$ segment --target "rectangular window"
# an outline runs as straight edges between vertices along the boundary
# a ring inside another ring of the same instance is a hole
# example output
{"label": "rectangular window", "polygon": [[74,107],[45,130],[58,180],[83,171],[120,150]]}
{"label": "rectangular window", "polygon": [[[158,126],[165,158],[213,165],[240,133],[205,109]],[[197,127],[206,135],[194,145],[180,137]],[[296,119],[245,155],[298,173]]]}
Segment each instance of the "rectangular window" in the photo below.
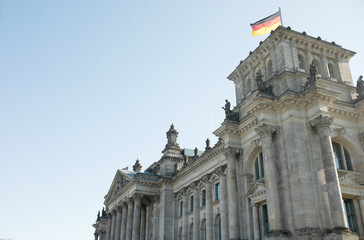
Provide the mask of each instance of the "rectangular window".
{"label": "rectangular window", "polygon": [[215,185],[215,200],[220,200],[220,185],[221,184],[217,183]]}
{"label": "rectangular window", "polygon": [[202,190],[202,206],[205,206],[206,204],[206,190],[204,190],[206,189]]}
{"label": "rectangular window", "polygon": [[190,198],[190,211],[192,212],[194,209],[194,198],[192,195]]}
{"label": "rectangular window", "polygon": [[180,210],[179,208],[180,212],[179,210],[179,216],[182,216],[183,212],[183,201],[180,201]]}
{"label": "rectangular window", "polygon": [[269,230],[268,214],[267,209],[267,205],[263,205],[262,207],[263,213],[263,218],[264,230],[265,234],[267,234]]}
{"label": "rectangular window", "polygon": [[260,156],[260,164],[261,178],[265,177],[264,176],[264,165],[263,158],[263,154],[261,151]]}
{"label": "rectangular window", "polygon": [[357,232],[355,233],[359,234],[357,225],[355,213],[354,204],[352,199],[343,199],[345,212],[346,214],[346,219],[349,227],[352,232]]}
{"label": "rectangular window", "polygon": [[343,169],[342,156],[341,157],[340,145],[338,143],[332,142],[333,151],[336,165],[337,170],[338,169]]}

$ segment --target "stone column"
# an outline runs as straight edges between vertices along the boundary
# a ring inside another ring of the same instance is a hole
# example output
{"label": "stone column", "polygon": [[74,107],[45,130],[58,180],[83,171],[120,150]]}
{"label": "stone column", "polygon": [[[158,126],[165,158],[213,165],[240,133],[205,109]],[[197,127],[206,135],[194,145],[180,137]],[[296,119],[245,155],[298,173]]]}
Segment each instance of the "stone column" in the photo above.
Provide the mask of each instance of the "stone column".
{"label": "stone column", "polygon": [[188,238],[188,197],[184,191],[182,191],[183,196],[182,199],[183,210],[182,215],[182,240],[187,240]]}
{"label": "stone column", "polygon": [[154,196],[153,211],[153,227],[152,240],[157,240],[159,236],[159,203],[159,196]]}
{"label": "stone column", "polygon": [[134,203],[132,199],[129,199],[128,202],[128,213],[127,218],[126,235],[126,240],[132,240],[132,231],[133,219],[134,207]]}
{"label": "stone column", "polygon": [[120,206],[118,207],[117,208],[116,222],[115,233],[115,238],[113,239],[117,240],[120,240],[121,223],[121,218],[122,210]]}
{"label": "stone column", "polygon": [[205,182],[206,196],[205,216],[206,218],[206,239],[213,239],[213,216],[212,197],[212,184],[209,179],[209,177],[210,176],[206,175],[201,179]]}
{"label": "stone column", "polygon": [[199,198],[200,192],[198,188],[197,187],[197,183],[193,183],[195,184],[191,184],[191,186],[194,190],[193,194],[194,198],[193,209],[193,240],[199,240],[200,238],[200,221]]}
{"label": "stone column", "polygon": [[141,209],[141,217],[140,232],[140,240],[145,240],[146,226],[146,210],[143,206]]}
{"label": "stone column", "polygon": [[120,238],[121,240],[125,240],[126,238],[126,231],[127,221],[128,207],[126,202],[125,201],[122,205],[122,216],[121,227]]}
{"label": "stone column", "polygon": [[221,216],[221,238],[224,239],[229,239],[229,226],[228,207],[228,201],[227,188],[226,177],[224,171],[225,171],[225,167],[219,167],[216,171],[216,172],[219,176],[220,184],[220,206],[221,212],[220,210]]}
{"label": "stone column", "polygon": [[106,235],[106,240],[110,240],[112,223],[112,214],[110,214],[112,213],[108,214],[108,223]]}
{"label": "stone column", "polygon": [[139,194],[135,194],[134,197],[134,206],[133,221],[132,240],[140,240],[140,226],[141,208],[141,197],[143,197]]}
{"label": "stone column", "polygon": [[333,226],[335,231],[349,231],[346,225],[346,222],[341,193],[337,171],[335,164],[331,142],[329,126],[333,123],[333,119],[326,116],[321,115],[311,121],[311,126],[316,129],[319,136],[319,139],[321,150],[322,159],[325,171],[326,187],[328,194],[330,204],[330,208],[332,219]]}
{"label": "stone column", "polygon": [[264,177],[266,192],[268,213],[269,231],[268,235],[280,235],[282,232],[279,203],[280,201],[279,197],[278,188],[276,168],[276,162],[274,157],[274,153],[272,139],[272,134],[278,132],[278,126],[269,125],[264,123],[255,129],[256,133],[260,136],[263,152],[263,157],[265,177]]}
{"label": "stone column", "polygon": [[250,201],[248,197],[246,195],[251,185],[252,179],[253,179],[253,175],[246,173],[244,173],[242,178],[243,180],[243,187],[244,191],[240,197],[243,198],[244,217],[243,222],[245,222],[246,226],[246,234],[245,239],[249,239],[253,237],[253,230],[251,222],[252,216],[250,209]]}
{"label": "stone column", "polygon": [[254,240],[259,240],[260,238],[259,227],[259,223],[258,212],[257,205],[254,203],[252,203],[253,220],[254,234]]}
{"label": "stone column", "polygon": [[240,153],[239,149],[229,147],[224,149],[224,153],[226,157],[227,163],[227,181],[229,201],[228,207],[229,219],[229,234],[230,240],[235,240],[240,239],[239,224],[239,215],[238,200],[236,172],[236,163],[237,157]]}
{"label": "stone column", "polygon": [[146,219],[145,234],[145,238],[146,240],[150,240],[149,236],[150,234],[150,216],[151,218],[150,209],[150,204],[149,202],[146,206]]}
{"label": "stone column", "polygon": [[111,233],[110,240],[114,240],[115,238],[116,222],[116,210],[113,210],[112,213],[112,218]]}

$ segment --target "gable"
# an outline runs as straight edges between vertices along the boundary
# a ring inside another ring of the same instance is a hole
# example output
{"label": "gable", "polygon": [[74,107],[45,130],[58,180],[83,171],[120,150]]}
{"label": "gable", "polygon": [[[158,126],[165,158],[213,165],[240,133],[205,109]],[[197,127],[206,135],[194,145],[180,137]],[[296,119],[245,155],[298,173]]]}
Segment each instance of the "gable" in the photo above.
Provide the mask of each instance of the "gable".
{"label": "gable", "polygon": [[339,177],[340,184],[349,185],[362,185],[363,182],[361,178],[357,175],[353,173],[350,172],[343,175]]}
{"label": "gable", "polygon": [[108,201],[114,196],[119,193],[122,189],[132,181],[132,178],[126,175],[123,171],[117,170],[117,171],[114,178],[110,188],[106,196],[105,197],[106,201]]}
{"label": "gable", "polygon": [[265,184],[261,182],[257,181],[258,182],[254,182],[249,190],[247,194],[250,198],[251,197],[256,194],[260,193],[264,193],[266,191],[265,186]]}

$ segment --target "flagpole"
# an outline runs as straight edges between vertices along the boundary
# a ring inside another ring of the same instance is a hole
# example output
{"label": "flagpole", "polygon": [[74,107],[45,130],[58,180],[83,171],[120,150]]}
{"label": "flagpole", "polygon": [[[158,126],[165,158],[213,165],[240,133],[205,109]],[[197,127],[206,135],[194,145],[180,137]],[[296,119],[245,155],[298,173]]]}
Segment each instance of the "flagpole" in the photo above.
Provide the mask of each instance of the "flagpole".
{"label": "flagpole", "polygon": [[280,16],[281,18],[281,23],[283,27],[283,20],[281,12],[281,8],[279,7]]}

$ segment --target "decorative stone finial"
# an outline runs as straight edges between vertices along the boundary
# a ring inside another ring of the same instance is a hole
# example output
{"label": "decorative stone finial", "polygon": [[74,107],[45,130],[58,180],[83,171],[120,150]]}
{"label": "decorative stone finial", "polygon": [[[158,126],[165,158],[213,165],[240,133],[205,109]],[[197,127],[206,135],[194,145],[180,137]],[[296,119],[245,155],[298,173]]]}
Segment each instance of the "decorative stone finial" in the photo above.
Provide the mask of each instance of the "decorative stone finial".
{"label": "decorative stone finial", "polygon": [[139,159],[137,159],[135,164],[133,166],[133,171],[136,172],[140,172],[142,168],[141,164],[140,163]]}
{"label": "decorative stone finial", "polygon": [[357,96],[356,102],[357,100],[357,102],[363,100],[364,98],[364,85],[363,76],[359,76],[358,80],[357,81],[356,91],[358,95]]}
{"label": "decorative stone finial", "polygon": [[181,151],[180,150],[179,146],[177,142],[178,133],[175,129],[174,125],[172,123],[170,127],[170,128],[166,134],[167,136],[167,140],[168,140],[164,150],[161,152],[163,153],[170,149]]}
{"label": "decorative stone finial", "polygon": [[206,144],[205,151],[206,149],[206,151],[211,149],[210,145],[210,141],[207,137]]}

